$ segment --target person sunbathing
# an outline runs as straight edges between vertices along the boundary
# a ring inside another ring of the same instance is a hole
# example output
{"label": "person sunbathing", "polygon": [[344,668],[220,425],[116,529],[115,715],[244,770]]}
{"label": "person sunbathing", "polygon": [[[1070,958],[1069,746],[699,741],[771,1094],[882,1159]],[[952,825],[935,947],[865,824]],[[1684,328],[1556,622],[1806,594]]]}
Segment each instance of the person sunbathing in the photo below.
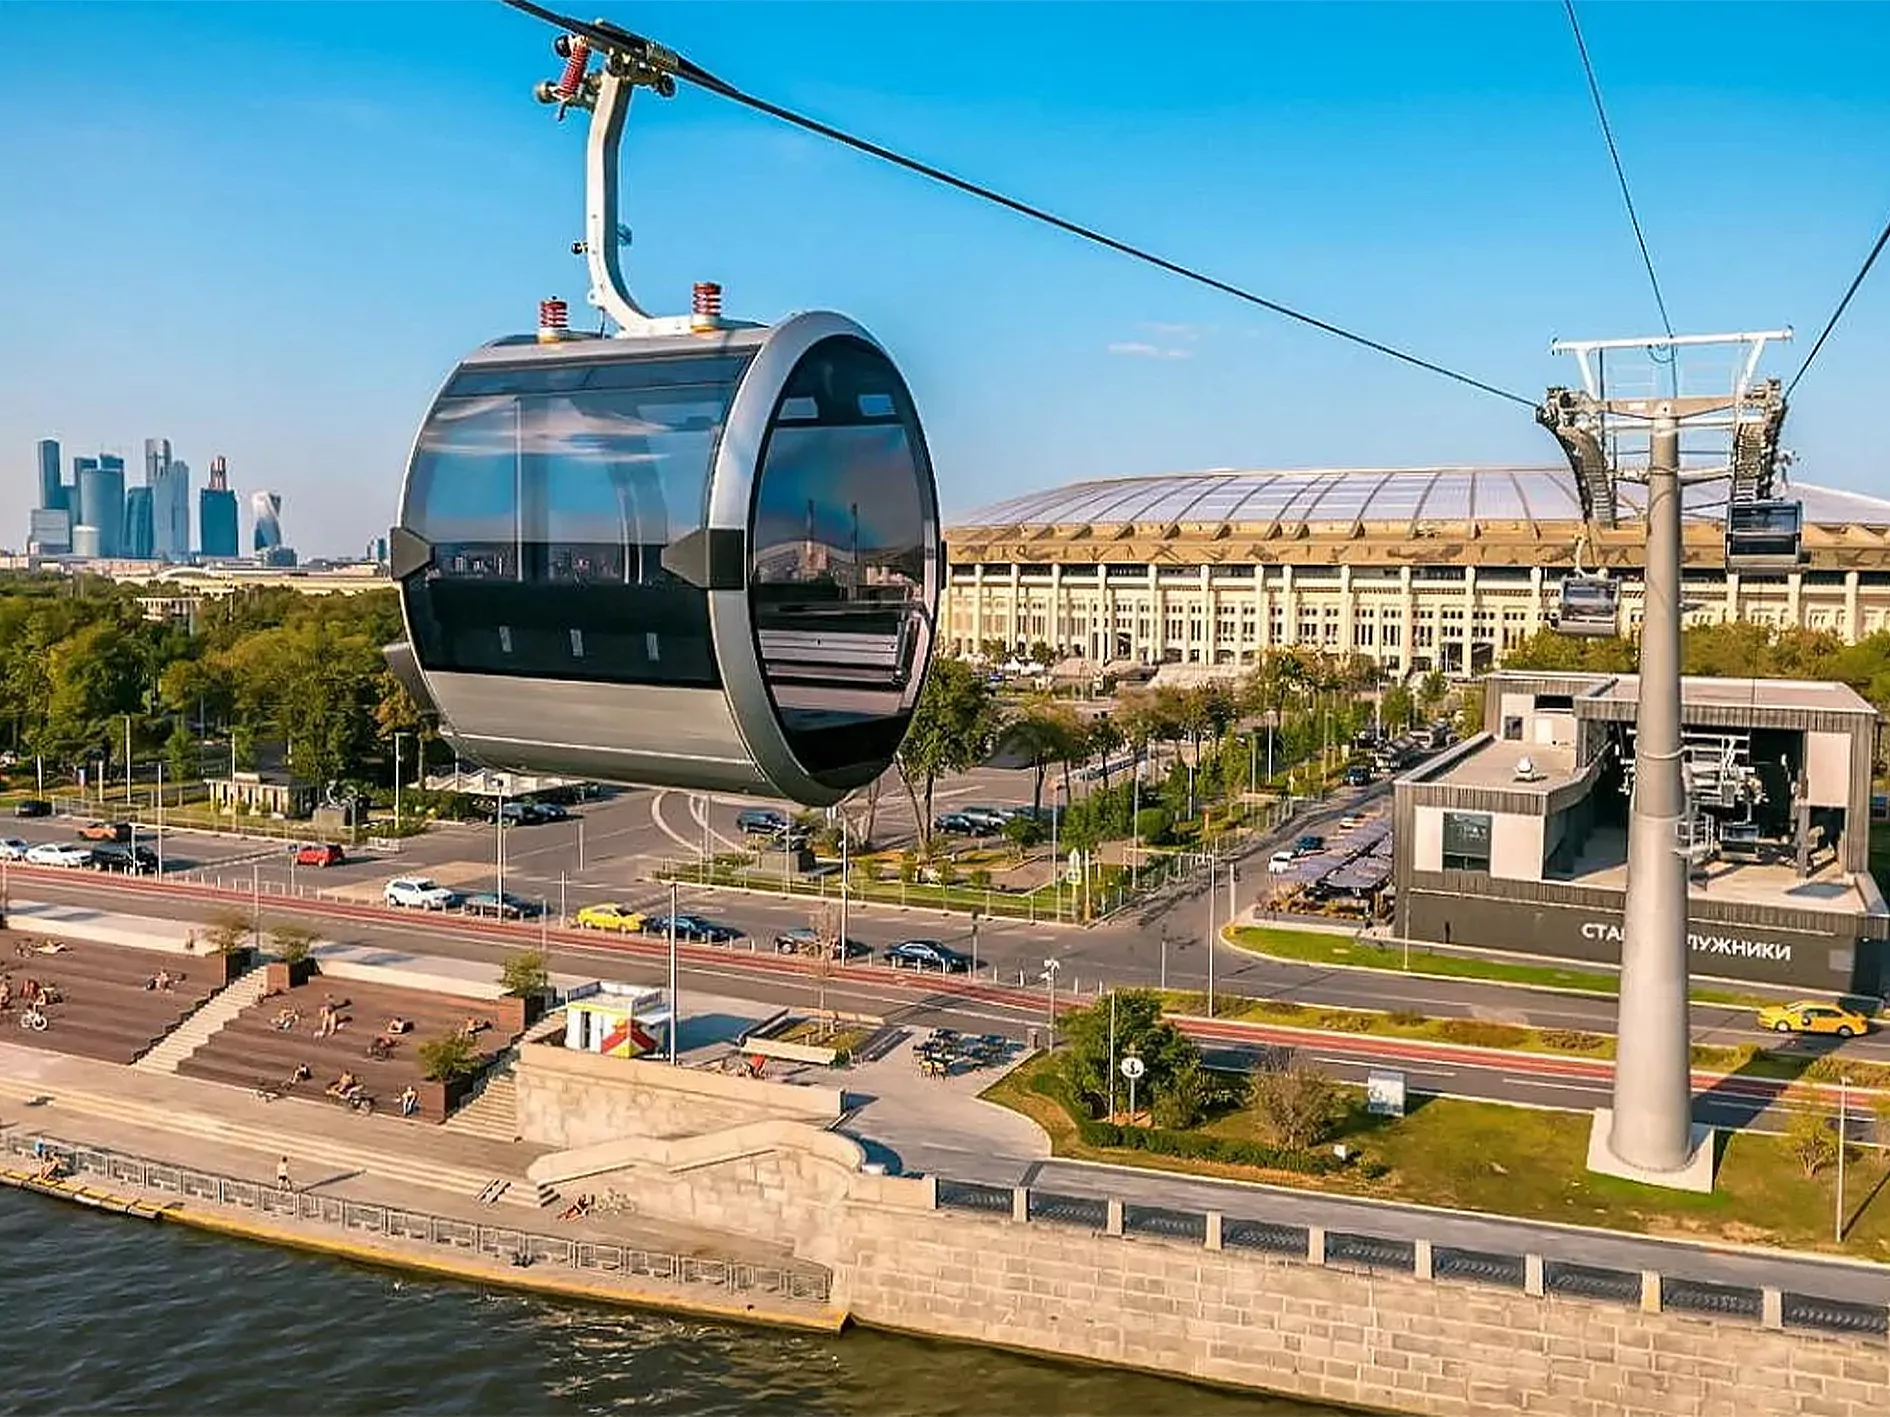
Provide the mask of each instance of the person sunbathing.
{"label": "person sunbathing", "polygon": [[394,1016],[388,1020],[385,1030],[387,1034],[396,1036],[405,1034],[413,1028],[412,1022],[400,1016]]}
{"label": "person sunbathing", "polygon": [[360,1087],[358,1080],[352,1072],[343,1070],[338,1077],[326,1090],[328,1095],[345,1098]]}
{"label": "person sunbathing", "polygon": [[273,1020],[273,1027],[278,1031],[292,1031],[300,1017],[299,1010],[292,1007],[285,1007],[277,1012]]}

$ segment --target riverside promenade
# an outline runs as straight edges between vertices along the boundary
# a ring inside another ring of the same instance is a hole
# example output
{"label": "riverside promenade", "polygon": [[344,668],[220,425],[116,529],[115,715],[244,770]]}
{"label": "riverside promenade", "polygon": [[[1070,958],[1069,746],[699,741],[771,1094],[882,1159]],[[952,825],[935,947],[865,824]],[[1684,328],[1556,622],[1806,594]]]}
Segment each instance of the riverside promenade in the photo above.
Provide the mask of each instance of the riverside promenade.
{"label": "riverside promenade", "polygon": [[[828,1275],[780,1244],[637,1218],[633,1204],[590,1207],[586,1214],[563,1218],[581,1192],[566,1197],[528,1182],[525,1171],[547,1149],[515,1140],[506,1058],[493,1071],[483,1092],[444,1127],[388,1114],[364,1114],[315,1098],[259,1095],[256,1090],[179,1075],[174,1069],[260,991],[260,969],[238,980],[193,1015],[131,1065],[0,1040],[0,1176],[9,1184],[167,1222],[486,1283],[712,1317],[832,1331],[843,1319],[828,1304]],[[168,959],[207,969],[186,925],[67,906],[20,902],[9,909],[11,932],[66,942],[65,960],[84,953],[86,941],[109,950],[149,952],[154,971]],[[327,977],[389,983],[473,998],[498,994],[493,969],[468,961],[324,944],[316,948]],[[45,1155],[58,1155],[71,1174],[49,1185],[38,1179]],[[278,1186],[278,1168],[286,1161],[290,1184]],[[58,1021],[43,1039],[56,1046]]]}

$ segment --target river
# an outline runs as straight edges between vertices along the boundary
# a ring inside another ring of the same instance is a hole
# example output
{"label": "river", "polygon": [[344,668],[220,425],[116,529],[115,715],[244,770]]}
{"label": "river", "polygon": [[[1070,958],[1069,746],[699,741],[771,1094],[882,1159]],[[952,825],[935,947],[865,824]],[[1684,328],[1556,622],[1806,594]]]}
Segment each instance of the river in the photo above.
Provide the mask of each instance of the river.
{"label": "river", "polygon": [[79,1210],[64,1202],[0,1189],[0,1412],[15,1414],[88,1412],[422,1414],[606,1413],[633,1410],[662,1417],[984,1417],[1001,1412],[1125,1417],[1161,1411],[1205,1417],[1330,1417],[1334,1409],[1197,1387],[1153,1377],[864,1331],[831,1338],[678,1320],[388,1272],[315,1256]]}

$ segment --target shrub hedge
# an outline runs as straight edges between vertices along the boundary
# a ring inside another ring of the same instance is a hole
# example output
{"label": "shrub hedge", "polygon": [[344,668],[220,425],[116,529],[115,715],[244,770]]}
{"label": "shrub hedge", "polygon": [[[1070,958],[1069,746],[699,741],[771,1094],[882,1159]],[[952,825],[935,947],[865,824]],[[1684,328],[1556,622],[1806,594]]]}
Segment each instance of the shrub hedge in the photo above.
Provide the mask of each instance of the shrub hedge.
{"label": "shrub hedge", "polygon": [[1065,1080],[1053,1073],[1039,1073],[1031,1079],[1031,1090],[1057,1103],[1070,1117],[1085,1145],[1139,1150],[1155,1154],[1249,1166],[1302,1174],[1328,1174],[1344,1165],[1332,1154],[1275,1147],[1263,1143],[1159,1128],[1127,1127],[1089,1117],[1087,1109],[1077,1105]]}

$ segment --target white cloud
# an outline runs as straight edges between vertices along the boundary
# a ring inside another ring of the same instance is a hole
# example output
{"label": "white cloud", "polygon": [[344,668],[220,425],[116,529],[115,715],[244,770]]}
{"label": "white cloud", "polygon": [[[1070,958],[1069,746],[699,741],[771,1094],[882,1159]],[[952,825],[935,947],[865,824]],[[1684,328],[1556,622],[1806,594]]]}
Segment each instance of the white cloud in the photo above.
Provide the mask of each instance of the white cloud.
{"label": "white cloud", "polygon": [[1111,342],[1107,347],[1107,352],[1113,355],[1171,360],[1193,358],[1193,351],[1185,348],[1162,346],[1140,341]]}
{"label": "white cloud", "polygon": [[1211,333],[1214,327],[1190,323],[1162,322],[1144,322],[1141,328],[1157,336],[1167,339],[1192,342],[1198,340],[1206,334]]}

